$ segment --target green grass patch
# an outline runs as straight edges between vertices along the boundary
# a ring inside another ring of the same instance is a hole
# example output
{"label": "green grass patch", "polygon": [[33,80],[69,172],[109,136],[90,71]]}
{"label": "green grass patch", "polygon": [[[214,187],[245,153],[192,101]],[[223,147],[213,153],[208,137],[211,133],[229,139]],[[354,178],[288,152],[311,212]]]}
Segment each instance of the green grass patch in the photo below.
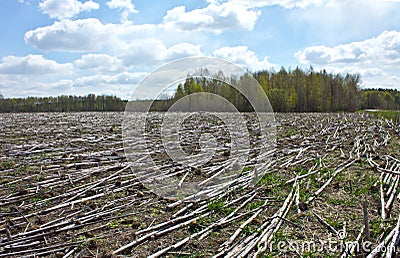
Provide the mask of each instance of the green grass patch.
{"label": "green grass patch", "polygon": [[271,172],[273,173],[268,173],[264,174],[261,178],[257,183],[258,185],[273,186],[283,186],[285,183],[285,179],[283,178],[275,172]]}
{"label": "green grass patch", "polygon": [[262,200],[258,200],[258,201],[253,202],[248,205],[249,210],[257,209],[257,208],[261,206],[266,202]]}
{"label": "green grass patch", "polygon": [[7,160],[0,163],[0,168],[5,169],[10,169],[14,167],[15,163],[13,160]]}
{"label": "green grass patch", "polygon": [[383,118],[391,120],[396,123],[400,123],[400,110],[364,110],[360,112],[364,112],[376,117],[381,118]]}
{"label": "green grass patch", "polygon": [[209,210],[212,211],[216,212],[220,211],[223,207],[224,205],[224,201],[220,200],[214,200],[216,201],[209,202],[207,205]]}

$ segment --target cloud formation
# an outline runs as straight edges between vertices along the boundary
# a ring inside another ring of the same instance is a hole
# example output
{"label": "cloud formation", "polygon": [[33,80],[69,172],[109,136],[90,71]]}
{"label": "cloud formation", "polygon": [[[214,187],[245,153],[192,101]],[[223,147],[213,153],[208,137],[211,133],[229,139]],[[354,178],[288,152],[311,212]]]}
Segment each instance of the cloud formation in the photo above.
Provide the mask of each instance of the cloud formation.
{"label": "cloud formation", "polygon": [[332,5],[334,1],[332,0],[232,0],[228,1],[214,0],[208,0],[208,2],[213,3],[229,2],[232,3],[244,6],[248,8],[262,7],[269,6],[280,6],[286,9],[301,8],[305,8],[311,6],[327,6]]}
{"label": "cloud formation", "polygon": [[[400,54],[398,25],[400,21],[398,0],[210,0],[188,4],[181,2],[182,7],[172,3],[165,3],[147,13],[131,15],[138,12],[132,0],[40,0],[35,2],[24,0],[13,1],[24,3],[24,9],[46,14],[32,16],[32,24],[24,28],[25,38],[26,47],[20,55],[4,50],[4,57],[0,61],[0,88],[6,96],[38,94],[42,90],[42,95],[61,94],[111,93],[121,96],[134,85],[139,77],[136,73],[152,71],[155,67],[176,59],[192,56],[213,56],[225,59],[252,71],[264,69],[303,65],[338,73],[358,73],[362,75],[363,85],[373,87],[399,87],[398,68],[400,64]],[[154,8],[150,2],[142,2],[139,8]],[[82,18],[80,13],[98,10],[87,15],[94,18]],[[25,55],[33,50],[29,47],[36,48],[35,52],[43,55]],[[11,5],[6,1],[3,6]],[[265,57],[265,52],[272,57]]]}
{"label": "cloud formation", "polygon": [[107,26],[103,25],[98,19],[92,18],[87,19],[81,19],[73,21],[69,20],[56,21],[51,26],[40,27],[25,33],[25,42],[41,50],[53,50],[77,52],[82,51],[95,51],[100,49],[102,45],[108,39],[107,34]]}
{"label": "cloud formation", "polygon": [[331,47],[323,45],[308,47],[295,53],[295,57],[301,64],[310,64],[314,66],[318,69],[324,69],[330,72],[346,74],[344,73],[360,74],[362,77],[362,87],[379,88],[379,87],[390,88],[395,88],[399,86],[398,73],[398,67],[400,64],[400,32],[396,31],[385,31],[375,37],[371,38],[362,41],[358,41],[345,44],[341,44]]}
{"label": "cloud formation", "polygon": [[111,56],[107,54],[86,54],[88,55],[84,55],[79,59],[75,61],[74,62],[74,67],[84,70],[87,69],[92,70],[97,72],[101,72],[105,73],[110,72],[116,72],[121,71],[125,69],[122,64],[121,60],[113,56]]}
{"label": "cloud formation", "polygon": [[98,18],[86,18],[88,19],[68,20],[56,21],[51,25],[34,29],[26,32],[24,38],[26,43],[41,50],[54,50],[72,52],[90,52],[102,50],[105,48],[119,48],[124,42],[128,42],[139,37],[146,37],[147,34],[152,32],[155,27],[156,26],[148,24],[138,25],[126,23],[124,24],[115,24],[111,23],[103,24]]}
{"label": "cloud formation", "polygon": [[218,34],[227,29],[244,30],[252,30],[258,17],[261,13],[260,11],[250,10],[242,5],[229,2],[219,4],[210,3],[207,7],[193,10],[187,12],[185,6],[179,6],[169,10],[163,19],[163,26],[183,31],[210,31]]}
{"label": "cloud formation", "polygon": [[75,79],[72,84],[75,87],[85,86],[89,86],[94,87],[107,85],[109,86],[114,85],[125,84],[129,84],[133,86],[137,84],[147,73],[141,72],[121,72],[123,73],[119,73],[111,75],[97,75],[85,76]]}
{"label": "cloud formation", "polygon": [[45,0],[39,3],[39,7],[43,13],[48,15],[51,18],[62,20],[62,19],[71,18],[75,16],[81,12],[86,11],[86,12],[94,10],[99,9],[99,4],[93,0],[89,0],[84,2],[83,3],[77,0]]}
{"label": "cloud formation", "polygon": [[247,46],[237,46],[235,47],[223,47],[216,50],[212,53],[216,57],[221,58],[234,63],[244,68],[248,68],[254,71],[261,69],[267,69],[277,66],[270,63],[267,57],[265,57],[261,60],[259,60],[254,51],[249,50]]}
{"label": "cloud formation", "polygon": [[132,41],[126,48],[121,50],[119,55],[122,60],[124,65],[129,66],[142,66],[144,65],[149,66],[158,65],[164,62],[186,57],[193,56],[198,56],[202,55],[201,49],[201,45],[196,45],[184,42],[167,47],[161,40],[153,38],[149,38],[147,39],[140,39]]}
{"label": "cloud formation", "polygon": [[68,74],[72,73],[73,68],[72,64],[60,64],[52,60],[48,60],[41,55],[33,55],[31,54],[23,57],[13,56],[7,56],[2,58],[2,62],[0,64],[0,73],[3,74],[33,75],[59,74]]}
{"label": "cloud formation", "polygon": [[131,13],[137,13],[138,11],[136,10],[134,5],[131,0],[111,0],[106,3],[108,7],[112,9],[116,9],[121,11],[121,21],[125,22],[126,21],[128,20],[128,15]]}
{"label": "cloud formation", "polygon": [[[128,98],[136,86],[148,73],[142,72],[120,72],[122,73],[106,74],[98,74],[86,76],[79,77],[74,79],[67,79],[60,80],[52,83],[47,87],[51,87],[52,92],[60,92],[64,94],[68,93],[69,94],[87,95],[87,94],[92,92],[96,92],[96,94],[108,94],[121,96],[125,98]],[[40,87],[40,84],[37,85]]]}
{"label": "cloud formation", "polygon": [[308,47],[295,53],[295,58],[300,62],[304,64],[317,64],[348,63],[364,63],[366,64],[380,62],[383,64],[387,64],[400,63],[400,32],[394,31],[385,31],[376,37],[362,41],[339,45],[332,47],[324,46],[324,45]]}

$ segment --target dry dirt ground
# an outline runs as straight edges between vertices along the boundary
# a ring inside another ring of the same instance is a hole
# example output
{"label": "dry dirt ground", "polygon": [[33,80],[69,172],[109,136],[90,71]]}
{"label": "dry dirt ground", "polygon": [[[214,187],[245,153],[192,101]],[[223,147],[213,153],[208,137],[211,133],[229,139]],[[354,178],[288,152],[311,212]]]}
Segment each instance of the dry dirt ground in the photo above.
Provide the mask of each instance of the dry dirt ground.
{"label": "dry dirt ground", "polygon": [[[262,171],[254,172],[254,163],[258,153],[258,129],[251,114],[246,114],[251,140],[250,155],[242,172],[232,179],[228,187],[212,191],[206,199],[182,201],[161,197],[151,192],[130,168],[124,154],[121,123],[124,113],[29,113],[23,114],[0,114],[0,257],[161,257],[354,257],[394,257],[399,241],[399,223],[400,127],[387,120],[373,118],[363,114],[276,114],[277,136],[277,147],[270,162],[262,167]],[[196,170],[173,163],[160,146],[159,131],[154,114],[149,124],[147,138],[153,159],[168,173],[173,173],[180,181],[186,175],[188,180],[204,179],[216,172],[229,154],[229,142],[223,125],[213,124],[209,132],[225,147],[204,169]],[[187,153],[197,153],[199,146],[194,136],[195,140],[183,140],[182,146]],[[250,176],[255,173],[264,173],[258,183],[252,186]]]}

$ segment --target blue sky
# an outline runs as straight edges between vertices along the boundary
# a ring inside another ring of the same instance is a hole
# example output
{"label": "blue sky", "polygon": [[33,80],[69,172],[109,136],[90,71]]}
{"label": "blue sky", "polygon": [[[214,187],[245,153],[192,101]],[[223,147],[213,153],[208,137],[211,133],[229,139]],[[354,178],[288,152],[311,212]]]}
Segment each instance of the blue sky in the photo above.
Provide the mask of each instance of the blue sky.
{"label": "blue sky", "polygon": [[[359,73],[362,77],[362,87],[400,88],[400,1],[356,0],[194,0],[169,1],[139,0],[0,0],[0,93],[7,97],[74,95],[99,94],[113,94],[127,99],[141,79],[156,68],[170,61],[189,56],[207,56],[223,58],[249,70],[292,68],[313,66],[315,70],[323,69],[337,73]],[[138,98],[145,96],[145,92],[136,92]]]}

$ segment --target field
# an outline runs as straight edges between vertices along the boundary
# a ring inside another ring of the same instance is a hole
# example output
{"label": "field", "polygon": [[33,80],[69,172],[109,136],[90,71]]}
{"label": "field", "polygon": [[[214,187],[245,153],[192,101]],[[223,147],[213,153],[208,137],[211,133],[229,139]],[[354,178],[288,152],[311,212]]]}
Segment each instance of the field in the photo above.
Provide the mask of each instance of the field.
{"label": "field", "polygon": [[[365,257],[392,257],[400,240],[399,180],[400,172],[400,126],[390,121],[363,113],[348,113],[332,114],[316,113],[276,114],[277,130],[277,148],[269,164],[263,164],[263,177],[253,186],[248,175],[254,173],[254,161],[257,157],[257,141],[252,142],[249,159],[241,174],[233,179],[227,188],[213,190],[205,200],[177,200],[156,195],[143,184],[125,158],[121,125],[124,113],[89,113],[34,113],[0,114],[0,257],[119,257],[248,257]],[[205,173],[171,163],[163,151],[157,151],[159,140],[154,126],[149,128],[152,154],[157,162],[165,165],[166,171],[175,171],[180,181],[184,177],[193,180],[218,172],[223,163],[225,152],[208,164]],[[198,146],[189,140],[185,145],[188,152],[194,152]],[[257,139],[257,127],[250,130],[251,139]],[[230,142],[220,133],[216,133],[218,140]],[[250,114],[246,114],[248,121],[253,121]]]}
{"label": "field", "polygon": [[371,115],[382,118],[389,119],[395,122],[400,123],[400,111],[398,110],[364,110],[359,112],[365,112]]}

